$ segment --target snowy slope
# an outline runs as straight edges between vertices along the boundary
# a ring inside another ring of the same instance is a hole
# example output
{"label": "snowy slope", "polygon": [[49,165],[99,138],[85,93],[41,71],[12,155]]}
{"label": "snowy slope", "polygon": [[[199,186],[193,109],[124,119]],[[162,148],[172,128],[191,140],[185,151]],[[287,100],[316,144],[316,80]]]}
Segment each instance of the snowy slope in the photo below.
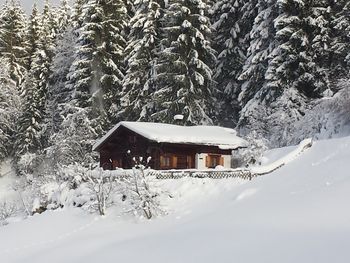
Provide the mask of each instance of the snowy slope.
{"label": "snowy slope", "polygon": [[137,222],[131,218],[119,217],[113,213],[104,218],[84,214],[79,210],[64,210],[49,212],[0,228],[0,262],[52,263],[59,262],[150,262],[154,263],[191,262],[233,262],[300,263],[325,262],[348,263],[350,259],[350,211],[349,207],[350,195],[350,137],[317,142],[311,148],[292,162],[270,175],[266,175],[249,182],[233,179],[217,180],[188,178],[160,181],[162,187],[169,190],[175,198],[163,200],[170,215],[149,222],[143,221]]}

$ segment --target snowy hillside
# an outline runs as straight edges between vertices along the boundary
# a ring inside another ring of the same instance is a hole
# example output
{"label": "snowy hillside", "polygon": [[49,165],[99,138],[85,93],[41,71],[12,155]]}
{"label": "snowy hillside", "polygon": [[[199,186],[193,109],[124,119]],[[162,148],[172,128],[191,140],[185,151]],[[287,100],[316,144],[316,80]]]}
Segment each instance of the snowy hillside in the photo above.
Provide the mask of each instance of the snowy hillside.
{"label": "snowy hillside", "polygon": [[[84,214],[80,209],[66,209],[47,212],[0,228],[0,262],[12,263],[81,262],[87,263],[104,262],[171,262],[221,262],[256,262],[297,263],[326,262],[347,263],[350,259],[350,211],[349,207],[350,193],[350,137],[315,142],[313,146],[292,162],[273,173],[250,181],[235,179],[216,180],[189,178],[159,181],[162,189],[168,189],[172,197],[163,200],[163,206],[170,214],[150,221],[137,221],[131,217],[119,216],[116,211],[111,211],[105,218]],[[294,148],[278,149],[268,154],[265,162],[274,161]]]}

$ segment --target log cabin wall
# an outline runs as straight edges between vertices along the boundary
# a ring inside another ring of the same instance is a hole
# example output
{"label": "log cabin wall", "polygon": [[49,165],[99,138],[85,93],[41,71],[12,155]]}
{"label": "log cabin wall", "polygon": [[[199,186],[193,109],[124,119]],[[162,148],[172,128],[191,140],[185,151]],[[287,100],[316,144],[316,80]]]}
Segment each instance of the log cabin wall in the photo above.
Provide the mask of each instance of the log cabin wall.
{"label": "log cabin wall", "polygon": [[103,145],[100,150],[100,166],[106,169],[110,169],[110,165],[114,169],[118,167],[127,169],[132,167],[134,165],[133,158],[139,159],[139,157],[143,157],[145,161],[150,154],[147,151],[149,147],[149,141],[143,137],[136,133],[131,131],[124,127],[120,127]]}

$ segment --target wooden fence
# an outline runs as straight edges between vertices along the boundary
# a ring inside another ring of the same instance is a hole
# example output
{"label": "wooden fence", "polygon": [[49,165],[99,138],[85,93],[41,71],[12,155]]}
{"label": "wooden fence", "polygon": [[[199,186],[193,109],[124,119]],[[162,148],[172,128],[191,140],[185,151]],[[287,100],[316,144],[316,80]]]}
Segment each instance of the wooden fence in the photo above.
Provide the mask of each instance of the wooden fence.
{"label": "wooden fence", "polygon": [[227,178],[241,178],[246,180],[250,180],[257,175],[252,174],[250,170],[244,169],[236,169],[234,170],[206,170],[202,171],[188,170],[153,170],[148,172],[148,175],[154,176],[158,179],[177,179],[185,177],[202,178],[222,179]]}

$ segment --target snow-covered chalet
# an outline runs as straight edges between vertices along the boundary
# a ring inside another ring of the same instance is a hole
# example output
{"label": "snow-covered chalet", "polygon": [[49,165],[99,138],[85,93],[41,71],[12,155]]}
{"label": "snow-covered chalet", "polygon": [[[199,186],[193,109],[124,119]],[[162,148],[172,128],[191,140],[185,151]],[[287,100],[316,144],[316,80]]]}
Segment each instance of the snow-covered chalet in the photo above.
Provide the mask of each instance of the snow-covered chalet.
{"label": "snow-covered chalet", "polygon": [[93,146],[93,150],[99,152],[100,156],[100,165],[105,169],[114,169],[118,167],[126,169],[130,168],[134,165],[132,160],[148,160],[148,164],[151,168],[159,170],[178,169],[203,169],[214,168],[220,165],[226,168],[232,168],[232,151],[247,146],[247,142],[243,139],[237,136],[235,130],[228,128],[213,126],[182,126],[169,124],[138,122],[128,122],[124,121],[119,123],[114,127]]}

